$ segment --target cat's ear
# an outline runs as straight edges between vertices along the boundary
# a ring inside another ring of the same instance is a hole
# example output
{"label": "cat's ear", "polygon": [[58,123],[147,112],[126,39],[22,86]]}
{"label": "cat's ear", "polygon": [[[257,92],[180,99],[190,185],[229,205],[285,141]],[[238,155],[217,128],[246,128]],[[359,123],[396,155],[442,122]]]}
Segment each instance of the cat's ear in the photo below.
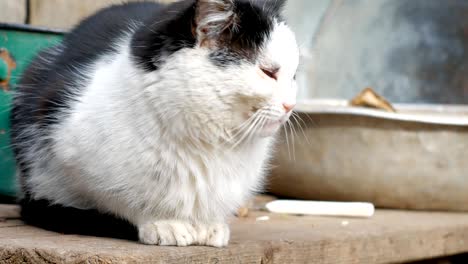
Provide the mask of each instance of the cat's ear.
{"label": "cat's ear", "polygon": [[235,12],[235,5],[234,0],[196,0],[196,12],[194,29],[199,46],[207,46],[218,45],[223,35],[236,28],[237,20],[237,16]]}

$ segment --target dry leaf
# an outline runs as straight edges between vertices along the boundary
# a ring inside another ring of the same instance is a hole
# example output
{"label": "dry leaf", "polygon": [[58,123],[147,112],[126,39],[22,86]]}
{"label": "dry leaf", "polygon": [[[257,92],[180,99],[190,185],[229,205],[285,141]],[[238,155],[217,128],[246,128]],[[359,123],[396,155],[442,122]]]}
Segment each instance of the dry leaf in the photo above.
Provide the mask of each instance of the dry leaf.
{"label": "dry leaf", "polygon": [[384,98],[376,93],[373,89],[369,88],[366,88],[356,97],[351,101],[351,105],[354,106],[358,106],[369,107],[384,110],[390,112],[396,112],[396,111],[392,105]]}

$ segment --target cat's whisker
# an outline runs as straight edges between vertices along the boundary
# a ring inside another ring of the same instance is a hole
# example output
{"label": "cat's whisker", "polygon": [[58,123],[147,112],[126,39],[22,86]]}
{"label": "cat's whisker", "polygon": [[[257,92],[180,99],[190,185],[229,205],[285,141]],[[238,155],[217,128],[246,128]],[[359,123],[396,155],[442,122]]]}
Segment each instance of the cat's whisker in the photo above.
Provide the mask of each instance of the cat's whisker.
{"label": "cat's whisker", "polygon": [[296,131],[294,127],[294,124],[292,124],[291,119],[290,121],[288,118],[287,123],[290,129],[291,135],[291,141],[293,157],[293,161],[295,161],[295,138],[297,135]]}
{"label": "cat's whisker", "polygon": [[238,146],[241,142],[243,142],[246,137],[250,135],[257,124],[260,120],[262,115],[258,115],[254,120],[252,123],[244,133],[242,136],[236,143],[233,147],[234,148]]}
{"label": "cat's whisker", "polygon": [[[241,134],[240,139],[236,141],[237,142],[232,145],[236,146],[242,141],[246,141],[250,140],[253,135],[261,129],[263,129],[267,121],[272,117],[280,117],[279,111],[275,111],[272,109],[264,109],[257,112],[237,128],[236,127],[237,132],[229,138],[233,139]],[[258,120],[251,121],[254,119],[260,119]],[[246,126],[249,128],[245,131]],[[228,141],[231,142],[231,140]]]}
{"label": "cat's whisker", "polygon": [[311,123],[313,127],[314,125],[314,127],[319,125],[316,123],[318,122],[316,122],[310,117],[311,116],[307,114],[305,115]]}
{"label": "cat's whisker", "polygon": [[292,118],[294,118],[294,119],[298,125],[308,145],[312,145],[311,144],[303,126],[302,125],[306,126],[306,125],[302,118],[295,112],[292,113]]}
{"label": "cat's whisker", "polygon": [[237,147],[240,143],[246,140],[250,140],[252,135],[256,133],[254,132],[257,132],[258,128],[257,129],[258,124],[262,122],[262,120],[264,120],[266,116],[264,112],[260,112],[260,111],[253,116],[255,120],[254,120],[248,128],[247,130],[244,130],[244,132],[237,142],[234,144],[232,148],[233,148]]}
{"label": "cat's whisker", "polygon": [[[254,123],[256,119],[256,115],[255,115],[251,117],[245,122],[243,124],[240,128],[236,129],[238,131],[229,139],[235,140],[233,145],[231,146],[237,145],[239,141],[243,138],[246,131],[245,129],[251,127],[253,123]],[[236,140],[236,139],[239,135],[240,137],[241,138]],[[230,147],[233,148],[235,147]],[[230,143],[232,143],[231,141]]]}
{"label": "cat's whisker", "polygon": [[249,125],[251,121],[252,122],[255,119],[258,114],[258,112],[257,112],[245,121],[239,126],[233,129],[233,131],[238,131],[235,134],[230,136],[230,139],[234,139],[236,137],[241,133],[243,133],[243,129]]}
{"label": "cat's whisker", "polygon": [[257,131],[263,129],[268,119],[266,115],[262,115],[261,118],[261,120],[258,126],[258,127],[255,132],[259,132]]}
{"label": "cat's whisker", "polygon": [[288,152],[288,156],[291,161],[291,157],[290,146],[288,137],[289,137],[286,126],[286,125],[287,124],[283,125],[283,127],[285,134],[286,143]]}
{"label": "cat's whisker", "polygon": [[258,129],[262,127],[262,122],[263,124],[265,119],[264,115],[260,115],[258,118],[258,122],[256,122],[252,129],[250,133],[248,133],[247,138],[246,137],[245,141],[249,141],[251,140],[253,135],[258,131]]}

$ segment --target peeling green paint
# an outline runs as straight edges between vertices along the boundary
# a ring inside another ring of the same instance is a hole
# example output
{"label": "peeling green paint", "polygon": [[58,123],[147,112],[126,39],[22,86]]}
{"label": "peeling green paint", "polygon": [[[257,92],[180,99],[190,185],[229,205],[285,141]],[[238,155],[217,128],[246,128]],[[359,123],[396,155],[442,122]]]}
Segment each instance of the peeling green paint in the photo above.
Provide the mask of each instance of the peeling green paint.
{"label": "peeling green paint", "polygon": [[0,195],[11,196],[15,196],[16,191],[15,182],[15,163],[12,151],[10,147],[9,118],[12,94],[15,90],[15,86],[20,78],[21,74],[26,68],[28,64],[37,52],[41,49],[57,44],[62,39],[62,34],[54,32],[49,32],[42,30],[20,26],[16,27],[9,25],[0,25],[0,49],[6,49],[16,63],[16,67],[12,71],[8,89],[0,89]]}

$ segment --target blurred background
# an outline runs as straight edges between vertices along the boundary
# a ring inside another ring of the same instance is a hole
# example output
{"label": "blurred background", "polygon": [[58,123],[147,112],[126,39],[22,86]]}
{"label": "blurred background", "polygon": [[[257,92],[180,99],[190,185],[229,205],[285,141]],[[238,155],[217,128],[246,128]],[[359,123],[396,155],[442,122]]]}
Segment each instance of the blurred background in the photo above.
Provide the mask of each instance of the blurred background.
{"label": "blurred background", "polygon": [[319,98],[324,97],[349,99],[365,87],[370,86],[393,102],[461,104],[468,103],[468,1],[446,0],[317,0],[313,1],[301,0],[289,1],[287,12],[289,23],[294,27],[302,47],[303,63],[301,82],[301,97],[306,98]]}

